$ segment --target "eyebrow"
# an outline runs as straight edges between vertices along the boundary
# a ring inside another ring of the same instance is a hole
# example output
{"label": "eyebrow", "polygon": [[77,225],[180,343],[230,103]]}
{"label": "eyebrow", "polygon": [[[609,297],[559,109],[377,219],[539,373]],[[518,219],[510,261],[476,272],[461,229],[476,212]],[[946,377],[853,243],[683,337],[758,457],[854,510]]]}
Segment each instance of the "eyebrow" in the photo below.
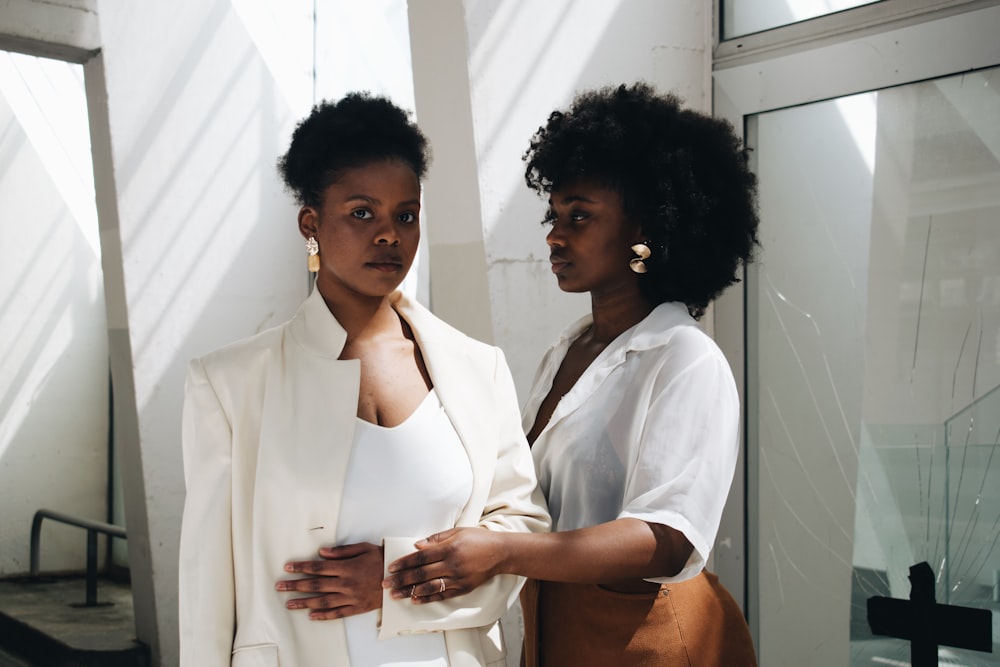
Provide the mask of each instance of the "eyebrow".
{"label": "eyebrow", "polygon": [[[354,194],[345,197],[344,201],[349,202],[357,200],[376,205],[381,204],[381,201],[368,195],[362,194]],[[420,203],[420,199],[413,199],[398,203],[401,206],[418,206]]]}
{"label": "eyebrow", "polygon": [[581,195],[568,195],[560,200],[559,202],[554,202],[550,197],[549,202],[550,207],[556,203],[564,205],[570,204],[578,202],[591,203],[591,204],[596,203],[596,200],[591,199]]}

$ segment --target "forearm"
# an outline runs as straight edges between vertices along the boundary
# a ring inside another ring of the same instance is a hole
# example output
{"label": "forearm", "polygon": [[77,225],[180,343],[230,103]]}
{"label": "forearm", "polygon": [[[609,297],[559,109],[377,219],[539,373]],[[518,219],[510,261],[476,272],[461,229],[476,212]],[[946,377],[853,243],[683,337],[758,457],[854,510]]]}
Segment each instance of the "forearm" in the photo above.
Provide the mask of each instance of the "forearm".
{"label": "forearm", "polygon": [[591,527],[569,531],[542,534],[504,533],[501,540],[500,559],[497,566],[498,573],[518,574],[536,579],[577,583],[605,583],[623,580],[672,576],[681,570],[691,554],[692,547],[683,534],[667,526],[647,523],[638,519],[624,518]]}

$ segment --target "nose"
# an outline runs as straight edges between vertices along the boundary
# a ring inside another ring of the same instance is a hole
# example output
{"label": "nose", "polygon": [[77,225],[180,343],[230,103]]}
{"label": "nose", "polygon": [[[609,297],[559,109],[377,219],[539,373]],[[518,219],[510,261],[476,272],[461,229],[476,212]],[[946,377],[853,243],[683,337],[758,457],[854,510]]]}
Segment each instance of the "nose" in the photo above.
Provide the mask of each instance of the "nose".
{"label": "nose", "polygon": [[565,240],[559,227],[554,223],[545,237],[547,245],[551,248],[560,247],[564,247],[565,243]]}
{"label": "nose", "polygon": [[378,245],[388,245],[394,247],[399,245],[400,238],[393,224],[388,224],[379,229],[375,237],[375,243]]}

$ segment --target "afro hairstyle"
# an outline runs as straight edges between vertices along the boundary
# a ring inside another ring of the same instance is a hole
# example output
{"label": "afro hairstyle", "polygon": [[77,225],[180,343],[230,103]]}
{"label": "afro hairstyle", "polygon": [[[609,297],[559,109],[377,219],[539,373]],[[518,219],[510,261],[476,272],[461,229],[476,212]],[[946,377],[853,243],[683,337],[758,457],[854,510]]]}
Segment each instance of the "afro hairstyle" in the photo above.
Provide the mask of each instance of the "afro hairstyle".
{"label": "afro hairstyle", "polygon": [[322,101],[313,107],[311,113],[295,127],[287,153],[278,159],[277,168],[287,188],[300,205],[318,207],[322,202],[324,191],[335,181],[343,170],[385,160],[399,160],[410,166],[419,180],[423,179],[431,158],[427,139],[405,111],[386,98],[363,92],[353,92],[336,102]]}
{"label": "afro hairstyle", "polygon": [[542,196],[565,186],[584,181],[609,188],[621,195],[625,214],[638,222],[653,252],[639,285],[644,298],[654,304],[672,301],[684,303],[693,317],[700,318],[709,302],[730,285],[738,282],[737,268],[750,262],[757,244],[756,177],[748,167],[748,153],[728,122],[682,107],[680,99],[673,94],[659,94],[650,85],[641,82],[583,92],[576,97],[568,110],[553,112],[535,134],[525,155],[527,186]]}

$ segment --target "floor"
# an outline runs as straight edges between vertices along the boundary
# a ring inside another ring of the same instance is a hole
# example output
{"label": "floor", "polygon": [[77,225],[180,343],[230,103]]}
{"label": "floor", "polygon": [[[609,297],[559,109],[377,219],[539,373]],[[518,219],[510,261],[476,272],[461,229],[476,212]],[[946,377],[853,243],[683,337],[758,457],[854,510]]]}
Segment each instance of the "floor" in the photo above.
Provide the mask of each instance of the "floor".
{"label": "floor", "polygon": [[98,606],[87,607],[83,605],[85,598],[85,582],[83,577],[34,579],[0,580],[0,667],[90,667],[145,666],[149,664],[148,653],[135,639],[131,589],[128,585],[103,580],[99,582],[97,596]]}

